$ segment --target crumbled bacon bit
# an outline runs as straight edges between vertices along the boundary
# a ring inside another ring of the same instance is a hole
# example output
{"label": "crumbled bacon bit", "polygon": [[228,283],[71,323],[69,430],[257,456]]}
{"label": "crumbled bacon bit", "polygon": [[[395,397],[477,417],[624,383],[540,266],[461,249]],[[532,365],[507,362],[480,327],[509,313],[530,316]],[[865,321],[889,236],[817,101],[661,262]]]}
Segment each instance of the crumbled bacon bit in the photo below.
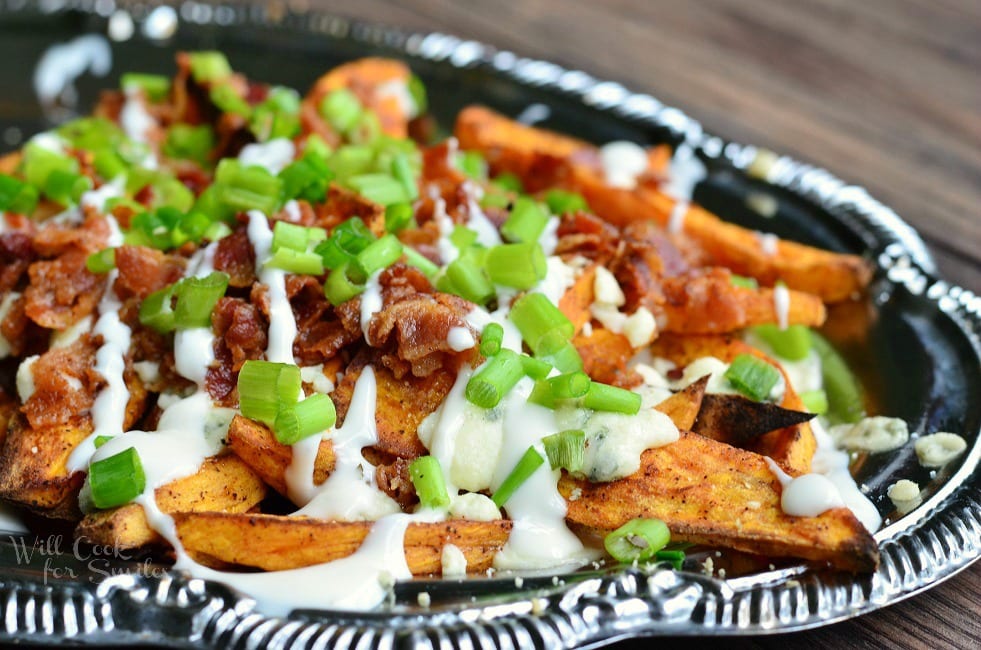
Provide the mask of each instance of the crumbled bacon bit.
{"label": "crumbled bacon bit", "polygon": [[249,240],[246,227],[242,225],[233,233],[220,240],[216,246],[213,264],[215,269],[229,275],[229,286],[236,288],[251,287],[257,280],[255,272],[255,252]]}
{"label": "crumbled bacon bit", "polygon": [[26,301],[25,312],[35,322],[44,327],[60,330],[74,324],[94,311],[102,295],[105,285],[104,280],[88,271],[85,264],[87,256],[85,252],[71,250],[55,260],[34,262],[29,268],[30,283],[25,292]]}
{"label": "crumbled bacon bit", "polygon": [[160,251],[140,246],[121,246],[115,252],[116,267],[120,271],[113,287],[116,293],[122,300],[134,296],[142,299],[156,291],[176,282],[183,276],[184,260]]}
{"label": "crumbled bacon bit", "polygon": [[33,428],[40,428],[52,426],[67,422],[72,418],[89,410],[94,402],[94,397],[102,380],[100,375],[94,370],[96,346],[90,336],[84,335],[69,347],[51,349],[39,357],[31,368],[35,388],[33,393],[20,408]]}

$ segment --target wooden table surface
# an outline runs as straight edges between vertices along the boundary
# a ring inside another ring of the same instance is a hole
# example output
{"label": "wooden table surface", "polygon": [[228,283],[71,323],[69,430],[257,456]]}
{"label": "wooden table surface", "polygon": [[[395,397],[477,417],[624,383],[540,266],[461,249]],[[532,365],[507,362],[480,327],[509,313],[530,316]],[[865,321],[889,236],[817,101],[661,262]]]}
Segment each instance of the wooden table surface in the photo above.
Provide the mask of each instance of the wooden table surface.
{"label": "wooden table surface", "polygon": [[[923,234],[945,278],[981,294],[981,4],[975,0],[820,0],[785,2],[761,0],[607,0],[525,0],[512,2],[429,0],[406,3],[389,0],[361,0],[357,3],[309,0],[312,5],[346,15],[422,31],[443,31],[616,80],[686,111],[712,132],[734,140],[764,146],[826,168],[870,191]],[[788,635],[725,640],[727,648],[981,648],[981,562],[976,564],[930,591],[864,617],[816,630]],[[644,643],[662,648],[716,646],[720,643],[674,639]]]}

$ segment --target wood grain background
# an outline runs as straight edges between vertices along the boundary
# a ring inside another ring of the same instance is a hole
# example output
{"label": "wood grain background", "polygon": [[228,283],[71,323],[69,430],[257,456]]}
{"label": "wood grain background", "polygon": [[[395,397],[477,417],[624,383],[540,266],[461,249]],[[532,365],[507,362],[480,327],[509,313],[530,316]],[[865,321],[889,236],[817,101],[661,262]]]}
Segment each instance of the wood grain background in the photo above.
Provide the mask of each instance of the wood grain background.
{"label": "wood grain background", "polygon": [[[829,169],[839,176],[862,186],[891,207],[924,236],[945,278],[981,294],[981,3],[976,0],[704,0],[527,0],[511,2],[448,0],[331,2],[324,0],[298,0],[298,4],[419,31],[445,31],[622,82],[633,90],[647,92],[699,119],[707,130],[737,141],[758,144]],[[778,636],[702,641],[677,639],[637,641],[623,645],[665,648],[981,648],[981,562],[977,564],[936,588],[868,616],[811,631]]]}

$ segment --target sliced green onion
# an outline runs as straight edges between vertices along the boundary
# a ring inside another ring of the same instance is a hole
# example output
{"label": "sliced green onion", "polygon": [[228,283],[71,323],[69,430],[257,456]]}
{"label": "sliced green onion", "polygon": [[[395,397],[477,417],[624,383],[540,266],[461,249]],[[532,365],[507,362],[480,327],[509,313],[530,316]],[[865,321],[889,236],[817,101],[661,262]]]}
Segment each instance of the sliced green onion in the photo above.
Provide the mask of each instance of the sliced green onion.
{"label": "sliced green onion", "polygon": [[478,181],[485,181],[488,177],[488,165],[482,154],[478,151],[462,151],[457,153],[455,160],[455,166],[467,176]]}
{"label": "sliced green onion", "polygon": [[817,390],[807,391],[800,393],[800,397],[807,411],[819,415],[825,414],[828,410],[829,406],[828,397],[824,390],[816,389]]}
{"label": "sliced green onion", "polygon": [[361,104],[355,95],[349,90],[341,88],[331,91],[322,100],[318,108],[321,115],[336,130],[341,133],[345,133],[357,123],[363,111]]}
{"label": "sliced green onion", "polygon": [[655,562],[666,562],[671,564],[672,568],[677,571],[682,569],[686,556],[685,552],[681,550],[676,550],[664,549],[656,552],[654,556]]}
{"label": "sliced green onion", "polygon": [[229,276],[222,272],[212,272],[206,277],[189,277],[180,281],[177,286],[177,302],[174,310],[175,326],[179,329],[187,329],[197,327],[211,327],[211,314],[217,302],[224,294],[229,282]]}
{"label": "sliced green onion", "polygon": [[120,80],[120,86],[124,91],[134,88],[141,89],[150,101],[155,103],[166,99],[170,91],[170,87],[171,83],[169,78],[163,75],[130,72],[122,74]]}
{"label": "sliced green onion", "polygon": [[324,431],[330,428],[336,422],[336,413],[335,406],[330,397],[321,393],[315,393],[289,407],[281,407],[276,415],[273,426],[274,434],[276,438],[281,444],[290,445],[310,436]]}
{"label": "sliced green onion", "polygon": [[510,207],[513,199],[508,195],[502,192],[494,190],[493,186],[491,186],[481,199],[479,205],[483,208],[502,208],[506,209]]}
{"label": "sliced green onion", "polygon": [[89,468],[89,480],[92,502],[96,508],[105,509],[116,507],[128,503],[141,494],[146,486],[146,480],[142,464],[136,449],[131,447],[114,455],[92,463]]}
{"label": "sliced green onion", "polygon": [[786,359],[797,361],[807,358],[812,346],[810,329],[802,325],[790,325],[784,329],[772,324],[765,324],[754,327],[751,331],[757,335],[770,346],[777,355]]}
{"label": "sliced green onion", "polygon": [[364,284],[353,281],[349,275],[349,265],[345,263],[334,269],[328,274],[324,286],[324,291],[326,297],[332,305],[337,306],[353,298],[363,292],[365,288]]}
{"label": "sliced green onion", "polygon": [[267,267],[281,269],[296,274],[318,276],[324,274],[324,268],[321,257],[314,252],[298,251],[287,248],[282,248],[275,252],[269,260],[265,263]]}
{"label": "sliced green onion", "polygon": [[273,426],[280,411],[292,408],[297,402],[301,393],[302,382],[299,368],[295,365],[257,360],[248,360],[242,366],[238,376],[237,385],[239,393],[240,409],[244,416],[268,425]]}
{"label": "sliced green onion", "polygon": [[[380,120],[373,111],[363,111],[353,126],[345,133],[348,139],[351,143],[362,145],[369,145],[376,147],[383,134]],[[386,166],[385,171],[389,171]]]}
{"label": "sliced green onion", "polygon": [[44,188],[50,174],[55,171],[60,171],[74,173],[78,173],[78,161],[69,156],[50,151],[34,143],[29,142],[23,151],[23,157],[21,166],[26,182],[38,188]]}
{"label": "sliced green onion", "polygon": [[545,379],[553,370],[553,365],[547,361],[525,355],[520,355],[522,366],[526,375],[535,380]]}
{"label": "sliced green onion", "polygon": [[174,302],[176,285],[171,285],[148,295],[141,303],[139,311],[139,319],[140,323],[162,334],[170,333],[175,327]]}
{"label": "sliced green onion", "polygon": [[427,94],[425,86],[419,77],[412,73],[407,82],[407,89],[413,101],[415,110],[413,117],[424,114],[428,108]]}
{"label": "sliced green onion", "polygon": [[91,273],[102,274],[107,273],[115,267],[115,248],[106,248],[91,254],[86,259],[86,267]]}
{"label": "sliced green onion", "polygon": [[562,344],[547,354],[541,354],[537,357],[546,362],[563,373],[575,372],[583,370],[584,366],[582,359],[578,351],[570,341],[567,341]]}
{"label": "sliced green onion", "polygon": [[449,238],[451,242],[458,250],[463,251],[476,243],[477,237],[477,232],[463,225],[456,225],[451,233]]}
{"label": "sliced green onion", "polygon": [[271,251],[275,252],[284,248],[299,252],[306,252],[310,246],[326,239],[326,232],[323,228],[308,227],[283,221],[277,221],[274,227]]}
{"label": "sliced green onion", "polygon": [[755,278],[742,276],[734,274],[730,274],[730,282],[733,286],[751,289],[758,289],[758,283]]}
{"label": "sliced green onion", "polygon": [[548,206],[551,213],[557,215],[561,215],[572,212],[590,209],[585,200],[580,194],[559,189],[553,189],[548,191],[545,197],[545,201]]}
{"label": "sliced green onion", "polygon": [[84,175],[60,169],[55,169],[48,175],[43,187],[44,194],[50,199],[62,205],[77,204],[84,193],[92,189],[93,185],[92,180]]}
{"label": "sliced green onion", "polygon": [[338,148],[330,157],[329,164],[332,171],[336,174],[337,178],[343,180],[366,172],[371,169],[375,154],[372,147],[364,145],[349,145]]}
{"label": "sliced green onion", "polygon": [[724,375],[731,385],[736,388],[739,392],[756,401],[762,401],[767,397],[780,378],[780,374],[778,370],[768,363],[750,354],[740,354],[732,362]]}
{"label": "sliced green onion", "polygon": [[574,335],[574,326],[562,312],[541,293],[527,293],[513,303],[509,316],[510,320],[516,325],[524,340],[536,355],[549,354],[557,350]]}
{"label": "sliced green onion", "polygon": [[586,408],[598,411],[614,412],[633,415],[639,412],[642,400],[640,394],[622,388],[591,381],[589,389],[582,400],[582,405]]}
{"label": "sliced green onion", "polygon": [[572,472],[577,472],[582,470],[584,460],[585,444],[585,434],[583,430],[570,429],[544,437],[542,441],[552,470],[562,468]]}
{"label": "sliced green onion", "polygon": [[386,268],[398,260],[403,255],[403,246],[394,234],[387,234],[365,247],[356,257],[356,262],[360,271],[367,277],[382,269]]}
{"label": "sliced green onion", "polygon": [[524,375],[524,369],[519,355],[507,349],[502,349],[494,356],[469,379],[465,391],[465,395],[468,401],[482,408],[489,409],[495,407],[503,398],[518,382]]}
{"label": "sliced green onion", "polygon": [[401,184],[405,192],[408,201],[413,201],[420,197],[416,180],[406,155],[399,153],[394,156],[392,160],[391,167],[392,176]]}
{"label": "sliced green onion", "polygon": [[190,72],[195,81],[199,83],[222,80],[232,75],[231,66],[223,53],[218,51],[199,51],[189,53]]}
{"label": "sliced green onion", "polygon": [[386,208],[385,217],[385,227],[387,232],[392,233],[397,233],[404,229],[414,225],[414,212],[411,204],[406,202],[389,204]]}
{"label": "sliced green onion", "polygon": [[385,206],[410,200],[405,188],[398,180],[388,174],[376,173],[355,175],[347,179],[348,185],[364,197],[374,202]]}
{"label": "sliced green onion", "polygon": [[261,142],[276,138],[292,138],[300,129],[300,121],[299,117],[300,99],[298,95],[294,90],[284,87],[273,87],[269,92],[265,100],[254,108],[250,122],[250,129],[257,139]]}
{"label": "sliced green onion", "polygon": [[536,384],[534,389],[529,397],[529,401],[551,408],[555,408],[556,402],[562,400],[577,399],[585,396],[590,391],[591,381],[588,375],[580,371],[574,371],[539,380]]}
{"label": "sliced green onion", "polygon": [[33,186],[8,175],[0,174],[0,212],[5,211],[26,215],[32,213],[36,207],[39,198],[37,189]]}
{"label": "sliced green onion", "polygon": [[483,329],[481,333],[479,350],[481,355],[486,357],[495,355],[500,351],[504,333],[503,327],[498,323],[491,322],[487,324]]}
{"label": "sliced green onion", "polygon": [[329,158],[332,152],[332,148],[326,142],[322,137],[316,134],[309,134],[303,143],[303,152],[315,155],[325,160]]}
{"label": "sliced green onion", "polygon": [[519,289],[530,289],[537,285],[545,277],[547,268],[545,255],[541,246],[536,240],[523,243],[504,244],[491,247],[487,253],[485,263],[487,272],[491,280],[496,284]]}
{"label": "sliced green onion", "polygon": [[326,157],[309,150],[302,158],[289,164],[278,175],[282,182],[283,194],[285,198],[290,199],[300,198],[313,203],[318,203],[324,200],[328,190],[329,183],[334,177],[334,173],[329,169]]}
{"label": "sliced green onion", "polygon": [[223,83],[214,86],[210,89],[209,96],[210,100],[221,112],[238,115],[249,119],[252,113],[252,108],[244,98],[238,94],[231,84]]}
{"label": "sliced green onion", "polygon": [[111,180],[115,178],[126,171],[129,167],[126,161],[113,150],[109,148],[97,151],[94,151],[92,160],[93,166],[100,177],[106,180]]}
{"label": "sliced green onion", "polygon": [[858,422],[865,414],[861,385],[849,369],[846,362],[826,339],[816,332],[812,332],[812,344],[820,357],[822,366],[822,380],[828,403],[827,417],[833,424]]}
{"label": "sliced green onion", "polygon": [[504,190],[515,193],[519,193],[523,192],[523,184],[520,178],[515,174],[508,172],[504,172],[496,176],[492,181],[492,183]]}
{"label": "sliced green onion", "polygon": [[182,123],[177,123],[169,128],[164,146],[164,153],[170,158],[191,160],[201,163],[206,163],[211,151],[215,145],[215,138],[214,133],[210,125],[206,124],[195,126]]}
{"label": "sliced green onion", "polygon": [[608,534],[604,539],[604,546],[609,554],[620,563],[628,564],[637,561],[649,560],[670,541],[670,531],[665,523],[657,519],[636,518],[630,521]]}
{"label": "sliced green onion", "polygon": [[446,267],[446,277],[458,295],[474,303],[483,305],[495,294],[493,285],[486,275],[476,256],[469,254],[462,254]]}
{"label": "sliced green onion", "polygon": [[521,197],[516,200],[508,218],[501,227],[500,232],[505,239],[512,242],[537,242],[547,224],[548,216],[537,202],[527,197]]}
{"label": "sliced green onion", "polygon": [[433,456],[428,455],[419,457],[412,462],[409,467],[409,475],[423,508],[444,508],[450,505],[450,498],[447,490],[443,473],[438,459]]}
{"label": "sliced green onion", "polygon": [[114,438],[114,436],[106,435],[99,435],[94,438],[93,443],[95,448],[98,449],[106,443]]}
{"label": "sliced green onion", "polygon": [[90,151],[99,149],[120,147],[125,143],[126,139],[120,127],[106,118],[98,117],[88,117],[72,120],[57,128],[58,134],[64,138],[75,148]]}
{"label": "sliced green onion", "polygon": [[494,493],[491,498],[497,507],[501,508],[513,495],[534,473],[546,461],[533,446],[526,451],[517,464]]}
{"label": "sliced green onion", "polygon": [[330,237],[315,248],[315,252],[322,256],[324,266],[329,269],[335,269],[345,264],[352,263],[356,256],[366,248],[376,238],[360,218],[352,217],[337,225],[331,232]]}
{"label": "sliced green onion", "polygon": [[414,249],[408,246],[404,246],[403,251],[407,263],[423,272],[430,279],[434,278],[439,272],[439,266]]}
{"label": "sliced green onion", "polygon": [[278,177],[271,174],[265,169],[257,166],[243,167],[236,160],[225,159],[217,166],[215,186],[218,201],[234,212],[256,209],[266,214],[274,213],[280,201],[280,194],[282,190],[282,182]]}

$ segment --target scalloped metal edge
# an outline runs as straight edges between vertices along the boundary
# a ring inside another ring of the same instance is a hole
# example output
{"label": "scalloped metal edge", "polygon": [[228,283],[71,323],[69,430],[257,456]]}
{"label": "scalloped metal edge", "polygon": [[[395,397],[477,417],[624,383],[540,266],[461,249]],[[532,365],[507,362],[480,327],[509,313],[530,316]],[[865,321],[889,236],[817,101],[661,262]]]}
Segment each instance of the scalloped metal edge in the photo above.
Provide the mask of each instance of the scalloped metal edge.
{"label": "scalloped metal edge", "polygon": [[[416,613],[325,613],[323,617],[270,618],[254,612],[254,602],[222,585],[172,574],[160,578],[121,575],[108,578],[96,587],[71,584],[43,585],[31,580],[0,578],[0,638],[47,642],[75,639],[118,645],[167,643],[176,647],[363,648],[472,646],[482,648],[598,646],[624,636],[750,634],[788,631],[814,627],[871,611],[919,592],[958,572],[981,556],[980,444],[976,444],[945,488],[915,512],[879,532],[881,566],[872,576],[855,577],[798,568],[725,581],[698,575],[661,571],[649,574],[633,569],[537,594],[524,593],[506,604]],[[919,236],[898,215],[859,187],[849,185],[823,169],[705,133],[698,122],[649,95],[633,93],[617,82],[598,80],[585,73],[441,33],[413,34],[324,14],[283,10],[281,3],[232,5],[184,2],[173,8],[173,16],[192,24],[252,24],[273,25],[341,37],[461,68],[485,65],[520,84],[547,88],[625,118],[671,131],[709,159],[725,160],[826,209],[867,244],[891,286],[931,300],[958,325],[981,360],[981,297],[936,278],[933,260]],[[140,22],[160,7],[126,0],[48,0],[40,5],[47,12],[76,10],[106,17],[123,10]],[[6,12],[22,11],[30,4],[22,0],[0,0]]]}

